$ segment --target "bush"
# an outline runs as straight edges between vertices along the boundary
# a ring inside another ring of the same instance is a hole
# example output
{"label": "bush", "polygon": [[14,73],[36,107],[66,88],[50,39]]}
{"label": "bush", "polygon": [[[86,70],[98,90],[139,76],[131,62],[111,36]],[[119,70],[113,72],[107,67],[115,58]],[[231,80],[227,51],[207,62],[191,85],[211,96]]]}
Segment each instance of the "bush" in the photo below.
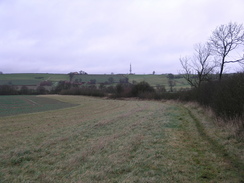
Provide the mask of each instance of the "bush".
{"label": "bush", "polygon": [[156,93],[153,87],[152,87],[146,82],[140,82],[140,83],[133,85],[129,83],[120,83],[116,85],[115,90],[115,91],[110,97],[114,98],[129,97],[137,97],[145,99],[153,99],[156,97],[154,96]]}
{"label": "bush", "polygon": [[38,86],[36,90],[36,94],[40,94],[43,95],[48,93],[49,92],[45,89],[46,88],[42,86]]}
{"label": "bush", "polygon": [[52,86],[52,82],[50,81],[42,81],[41,83],[40,81],[40,86]]}
{"label": "bush", "polygon": [[112,98],[116,98],[127,97],[131,97],[131,95],[132,85],[128,83],[121,83],[117,84],[112,93],[113,94],[109,96]]}
{"label": "bush", "polygon": [[155,93],[155,92],[154,88],[150,86],[147,82],[143,81],[133,86],[131,93],[133,97],[137,97],[142,96],[146,94],[148,95],[150,93]]}
{"label": "bush", "polygon": [[141,99],[155,99],[156,97],[155,98],[156,93],[152,92],[140,92],[137,97],[139,97]]}
{"label": "bush", "polygon": [[61,90],[60,94],[63,95],[83,95],[88,96],[103,97],[105,96],[105,92],[101,90],[95,88],[91,88],[85,87],[81,88],[75,87],[73,87],[69,89],[65,89]]}
{"label": "bush", "polygon": [[9,85],[1,85],[0,88],[0,95],[17,95],[18,93],[17,89],[13,86]]}
{"label": "bush", "polygon": [[191,97],[195,98],[196,101],[200,104],[204,106],[211,106],[213,102],[214,93],[216,92],[216,88],[219,83],[215,81],[216,82],[212,82],[204,83],[198,88],[194,89],[191,93]]}
{"label": "bush", "polygon": [[27,86],[22,86],[19,92],[21,95],[27,95],[31,93],[31,92]]}
{"label": "bush", "polygon": [[189,101],[193,101],[197,102],[203,106],[212,108],[216,115],[217,116],[228,120],[232,119],[241,118],[244,125],[244,73],[238,73],[231,76],[223,78],[221,82],[217,81],[214,82],[210,82],[203,84],[198,88],[187,91],[180,92],[177,94],[174,94],[170,96],[172,100],[178,95],[178,99],[189,102]]}
{"label": "bush", "polygon": [[77,84],[71,82],[65,81],[59,81],[57,86],[56,87],[54,91],[54,93],[58,93],[57,94],[61,92],[63,90],[68,90],[72,88],[73,87],[77,87]]}
{"label": "bush", "polygon": [[115,87],[111,86],[109,86],[105,88],[106,93],[113,94],[117,91],[116,90]]}
{"label": "bush", "polygon": [[243,116],[244,110],[244,73],[240,74],[236,74],[233,76],[224,80],[220,83],[219,83],[213,96],[213,101],[212,106],[211,106],[217,115],[223,117],[223,118],[232,119],[236,117],[240,118],[241,117]]}

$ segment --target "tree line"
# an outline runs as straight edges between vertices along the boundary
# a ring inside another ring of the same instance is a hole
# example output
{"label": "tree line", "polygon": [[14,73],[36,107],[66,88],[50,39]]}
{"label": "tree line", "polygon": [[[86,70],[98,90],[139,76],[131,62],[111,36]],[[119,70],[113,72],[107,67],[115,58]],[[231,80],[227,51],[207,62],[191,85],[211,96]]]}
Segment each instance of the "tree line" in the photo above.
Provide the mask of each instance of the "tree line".
{"label": "tree line", "polygon": [[179,59],[183,69],[182,73],[184,77],[192,87],[192,90],[181,92],[167,97],[176,99],[183,101],[191,101],[196,102],[205,107],[212,109],[217,118],[219,118],[227,123],[231,121],[234,126],[237,126],[237,134],[240,133],[243,137],[244,125],[244,72],[224,75],[224,70],[228,64],[238,63],[244,70],[244,28],[242,24],[239,24],[230,22],[229,24],[219,26],[214,30],[206,43],[195,45],[194,54],[190,57],[184,57]]}
{"label": "tree line", "polygon": [[183,68],[182,73],[191,86],[197,88],[204,82],[208,82],[212,80],[216,79],[216,72],[218,76],[217,80],[221,81],[224,73],[224,69],[226,68],[227,64],[239,63],[243,68],[244,64],[244,28],[242,24],[239,24],[230,22],[229,24],[225,25],[218,26],[212,33],[207,42],[203,44],[199,43],[194,46],[194,52],[192,56],[186,56],[179,59]]}

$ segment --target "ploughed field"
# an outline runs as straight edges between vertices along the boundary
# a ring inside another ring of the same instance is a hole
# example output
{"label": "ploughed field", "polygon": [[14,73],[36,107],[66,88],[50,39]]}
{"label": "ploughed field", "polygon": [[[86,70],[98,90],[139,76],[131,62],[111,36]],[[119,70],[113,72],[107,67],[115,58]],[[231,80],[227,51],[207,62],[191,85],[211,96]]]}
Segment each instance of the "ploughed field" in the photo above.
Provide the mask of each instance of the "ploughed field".
{"label": "ploughed field", "polygon": [[[49,95],[45,96],[0,96],[0,182],[239,182],[243,181],[243,170],[242,143],[226,137],[222,142],[218,138],[225,136],[209,123],[207,123],[208,119],[196,109],[172,102],[147,101],[131,100],[112,100],[79,96],[70,96]],[[234,144],[228,146],[227,142]],[[215,137],[216,133],[221,136]]]}

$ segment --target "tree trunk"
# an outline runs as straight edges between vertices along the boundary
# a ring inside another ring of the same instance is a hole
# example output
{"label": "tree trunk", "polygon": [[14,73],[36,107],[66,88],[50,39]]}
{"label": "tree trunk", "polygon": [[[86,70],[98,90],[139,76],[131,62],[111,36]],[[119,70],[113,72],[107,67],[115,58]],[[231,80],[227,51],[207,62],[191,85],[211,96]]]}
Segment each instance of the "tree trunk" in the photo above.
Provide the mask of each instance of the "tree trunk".
{"label": "tree trunk", "polygon": [[219,77],[219,81],[221,81],[224,68],[225,61],[225,57],[223,57],[222,60],[220,70]]}

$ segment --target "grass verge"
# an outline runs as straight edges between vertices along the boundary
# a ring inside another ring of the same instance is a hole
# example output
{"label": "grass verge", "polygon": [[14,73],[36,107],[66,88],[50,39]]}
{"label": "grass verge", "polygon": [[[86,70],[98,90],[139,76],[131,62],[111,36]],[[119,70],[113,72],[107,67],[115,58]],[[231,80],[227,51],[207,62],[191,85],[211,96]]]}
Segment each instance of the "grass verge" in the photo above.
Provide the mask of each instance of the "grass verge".
{"label": "grass verge", "polygon": [[191,117],[195,123],[198,132],[204,141],[208,142],[209,146],[216,154],[217,155],[223,158],[225,162],[227,162],[230,166],[234,168],[242,178],[244,181],[244,149],[243,138],[235,135],[234,136],[233,129],[231,129],[236,127],[229,128],[231,126],[223,123],[219,123],[216,119],[211,118],[211,113],[206,116],[207,112],[207,111],[195,104],[189,104],[184,106],[184,107],[188,112]]}

